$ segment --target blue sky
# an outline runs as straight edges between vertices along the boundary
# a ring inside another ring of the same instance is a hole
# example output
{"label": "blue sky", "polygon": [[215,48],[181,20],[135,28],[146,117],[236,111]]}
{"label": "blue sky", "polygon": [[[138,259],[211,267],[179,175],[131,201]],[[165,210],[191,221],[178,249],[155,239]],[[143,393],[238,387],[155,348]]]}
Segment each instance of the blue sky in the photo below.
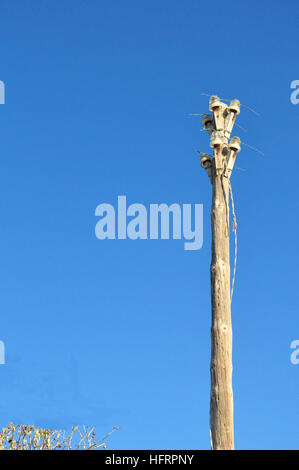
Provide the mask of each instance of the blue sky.
{"label": "blue sky", "polygon": [[[237,122],[247,130],[234,129],[243,141],[265,152],[263,156],[243,146],[236,165],[247,171],[234,170],[232,181],[238,224],[238,266],[232,308],[235,417],[235,442],[238,449],[297,449],[299,440],[299,367],[290,362],[290,342],[299,338],[298,311],[298,157],[297,147],[299,106],[290,102],[290,83],[298,78],[298,6],[293,2],[205,2],[197,0],[177,1],[109,0],[16,1],[1,0],[0,34],[1,54],[0,80],[6,83],[5,104],[0,106],[1,138],[0,206],[1,210],[1,246],[0,250],[1,316],[0,340],[5,343],[6,365],[0,365],[0,426],[11,421],[55,428],[68,428],[73,424],[93,424],[101,437],[116,424],[122,428],[110,438],[109,449],[209,449],[209,426],[210,296],[209,273],[211,240],[210,221],[211,186],[194,149],[210,152],[208,135],[201,131],[200,118],[187,116],[191,112],[208,113],[208,99],[200,93],[218,94],[222,98],[237,98],[260,113],[259,117],[243,108]],[[204,204],[204,243],[199,251],[184,251],[182,240],[98,240],[95,235],[95,207],[104,202],[116,205],[118,195],[126,195],[129,203]]]}

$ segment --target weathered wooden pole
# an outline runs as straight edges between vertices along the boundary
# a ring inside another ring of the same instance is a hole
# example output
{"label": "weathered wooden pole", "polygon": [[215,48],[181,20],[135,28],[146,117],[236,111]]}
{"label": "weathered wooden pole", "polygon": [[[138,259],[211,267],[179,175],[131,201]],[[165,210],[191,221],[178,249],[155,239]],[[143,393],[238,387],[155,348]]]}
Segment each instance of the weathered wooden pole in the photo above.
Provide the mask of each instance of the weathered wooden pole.
{"label": "weathered wooden pole", "polygon": [[211,380],[210,415],[210,428],[211,446],[213,450],[223,450],[234,449],[233,397],[232,380],[232,335],[231,312],[230,273],[229,226],[229,180],[237,153],[240,149],[240,142],[239,138],[234,138],[228,143],[233,125],[239,110],[240,103],[235,99],[228,106],[220,101],[216,96],[212,96],[210,102],[210,109],[213,115],[203,115],[203,126],[209,133],[211,137],[211,146],[214,150],[214,159],[205,154],[201,154],[201,166],[206,169],[212,184],[213,190],[211,215],[212,233],[212,255],[210,271],[211,281],[212,324],[211,331],[211,362],[210,366]]}
{"label": "weathered wooden pole", "polygon": [[211,215],[212,227],[212,256],[210,272],[211,280],[212,323],[211,332],[211,362],[210,366],[211,378],[210,421],[211,444],[213,449],[234,449],[233,408],[232,369],[232,332],[230,298],[230,271],[229,248],[229,228],[228,179],[217,173],[213,167],[213,194]]}

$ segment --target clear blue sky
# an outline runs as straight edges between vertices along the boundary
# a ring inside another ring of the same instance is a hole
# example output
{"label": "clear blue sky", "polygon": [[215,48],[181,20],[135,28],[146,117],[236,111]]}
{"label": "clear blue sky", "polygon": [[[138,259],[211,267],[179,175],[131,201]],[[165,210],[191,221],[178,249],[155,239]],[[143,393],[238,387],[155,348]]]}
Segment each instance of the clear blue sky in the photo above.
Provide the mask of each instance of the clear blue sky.
{"label": "clear blue sky", "polygon": [[[236,164],[247,171],[234,171],[232,180],[238,223],[238,267],[232,308],[234,348],[235,440],[238,449],[297,449],[299,440],[299,367],[290,363],[290,341],[299,338],[298,311],[298,128],[299,106],[290,102],[290,82],[299,78],[298,61],[298,7],[294,1],[236,2],[114,0],[1,1],[0,27],[1,63],[0,78],[6,85],[6,104],[0,106],[1,136],[0,140],[1,244],[0,250],[1,316],[0,338],[6,346],[6,364],[0,366],[0,426],[12,421],[56,428],[68,428],[73,424],[93,424],[101,436],[117,425],[122,427],[110,440],[109,449],[209,449],[210,284],[209,273],[211,239],[210,222],[211,186],[194,149],[210,152],[208,136],[200,130],[200,118],[187,117],[189,112],[207,113],[209,100],[200,93],[214,93],[224,98],[236,98],[260,112],[259,118],[244,108],[237,122],[247,130],[234,129],[241,139],[264,152],[264,157],[244,147]],[[200,251],[184,251],[182,240],[98,240],[94,234],[96,205],[105,202],[116,205],[117,195],[126,195],[129,203],[202,203],[204,207],[204,244]]]}

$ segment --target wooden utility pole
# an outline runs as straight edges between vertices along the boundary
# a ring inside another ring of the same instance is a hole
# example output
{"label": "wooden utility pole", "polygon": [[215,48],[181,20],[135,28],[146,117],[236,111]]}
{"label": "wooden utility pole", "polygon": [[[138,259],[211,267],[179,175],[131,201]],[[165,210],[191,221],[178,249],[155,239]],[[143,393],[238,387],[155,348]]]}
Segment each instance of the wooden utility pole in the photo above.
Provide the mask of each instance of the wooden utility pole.
{"label": "wooden utility pole", "polygon": [[210,366],[211,378],[210,419],[210,428],[211,446],[213,450],[223,450],[234,449],[233,397],[232,380],[232,335],[231,312],[230,265],[229,234],[229,209],[230,177],[237,154],[240,150],[240,140],[237,136],[229,140],[236,117],[240,110],[240,104],[238,100],[232,100],[228,106],[216,96],[212,96],[210,100],[210,110],[212,114],[202,115],[203,127],[209,132],[211,139],[210,145],[214,151],[213,158],[203,152],[201,155],[201,165],[207,172],[212,184],[213,190],[211,215],[212,231],[212,255],[210,272],[211,280],[212,325],[211,330],[211,362]]}

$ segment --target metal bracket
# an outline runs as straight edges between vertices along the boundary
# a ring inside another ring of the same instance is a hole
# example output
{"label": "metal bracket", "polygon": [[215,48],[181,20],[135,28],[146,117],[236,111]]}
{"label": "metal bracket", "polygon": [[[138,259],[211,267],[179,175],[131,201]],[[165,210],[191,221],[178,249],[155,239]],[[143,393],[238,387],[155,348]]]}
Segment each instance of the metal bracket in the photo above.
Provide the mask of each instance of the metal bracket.
{"label": "metal bracket", "polygon": [[215,167],[216,175],[218,175],[222,173],[224,169],[224,160],[225,160],[224,156],[222,152],[222,146],[219,145],[214,147],[214,153]]}
{"label": "metal bracket", "polygon": [[236,158],[237,154],[237,152],[232,150],[229,150],[227,157],[227,163],[225,171],[225,176],[229,178],[230,178]]}

